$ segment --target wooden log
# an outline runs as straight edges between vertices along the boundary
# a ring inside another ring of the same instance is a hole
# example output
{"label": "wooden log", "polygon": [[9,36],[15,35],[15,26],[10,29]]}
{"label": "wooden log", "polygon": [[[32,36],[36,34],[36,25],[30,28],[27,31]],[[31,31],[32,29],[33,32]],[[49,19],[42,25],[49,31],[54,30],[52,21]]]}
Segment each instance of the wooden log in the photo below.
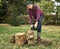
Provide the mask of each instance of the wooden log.
{"label": "wooden log", "polygon": [[10,38],[10,43],[15,43],[15,35],[12,35]]}
{"label": "wooden log", "polygon": [[19,33],[15,34],[15,41],[17,44],[24,45],[26,41],[27,37],[26,39],[26,34],[24,33]]}
{"label": "wooden log", "polygon": [[27,41],[28,39],[28,45],[34,45],[34,32],[31,30],[28,31],[28,36]]}

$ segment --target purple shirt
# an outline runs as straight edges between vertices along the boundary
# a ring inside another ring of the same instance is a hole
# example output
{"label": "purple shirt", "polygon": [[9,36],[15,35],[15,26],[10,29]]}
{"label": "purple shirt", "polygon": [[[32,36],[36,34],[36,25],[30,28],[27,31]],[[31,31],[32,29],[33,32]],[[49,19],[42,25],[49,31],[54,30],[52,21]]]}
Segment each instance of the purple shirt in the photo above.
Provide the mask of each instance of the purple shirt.
{"label": "purple shirt", "polygon": [[41,15],[43,15],[43,11],[38,7],[35,5],[33,5],[33,9],[27,9],[29,16],[31,25],[32,23],[32,17],[36,20],[34,21],[39,21]]}

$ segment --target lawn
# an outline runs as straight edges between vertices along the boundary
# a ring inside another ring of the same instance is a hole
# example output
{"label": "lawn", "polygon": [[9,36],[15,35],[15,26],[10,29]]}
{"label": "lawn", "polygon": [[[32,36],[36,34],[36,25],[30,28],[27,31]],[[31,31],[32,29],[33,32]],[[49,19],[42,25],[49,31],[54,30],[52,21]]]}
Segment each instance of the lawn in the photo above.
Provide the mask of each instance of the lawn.
{"label": "lawn", "polygon": [[[39,45],[30,46],[26,45],[22,46],[15,44],[13,44],[9,42],[10,38],[10,36],[15,34],[19,32],[23,32],[27,33],[28,30],[30,30],[30,26],[28,25],[15,26],[17,27],[14,26],[6,25],[1,24],[0,27],[0,49],[60,49],[60,26],[44,26],[42,27],[42,31],[41,35],[43,39],[48,39],[52,40],[52,43],[50,44],[44,44],[42,43]],[[34,32],[35,35],[35,39],[36,37],[36,31],[34,31],[35,33]]]}

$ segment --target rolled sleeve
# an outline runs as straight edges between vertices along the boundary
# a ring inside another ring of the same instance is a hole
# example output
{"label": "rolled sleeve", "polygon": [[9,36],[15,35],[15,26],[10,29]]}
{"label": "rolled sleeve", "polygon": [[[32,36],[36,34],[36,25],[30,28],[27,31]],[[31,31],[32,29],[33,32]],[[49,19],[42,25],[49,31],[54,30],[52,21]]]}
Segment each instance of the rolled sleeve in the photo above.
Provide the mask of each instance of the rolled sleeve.
{"label": "rolled sleeve", "polygon": [[29,15],[30,20],[30,24],[32,24],[32,15]]}
{"label": "rolled sleeve", "polygon": [[30,11],[28,9],[27,12],[28,12],[30,21],[29,21],[31,25],[32,23],[32,15]]}

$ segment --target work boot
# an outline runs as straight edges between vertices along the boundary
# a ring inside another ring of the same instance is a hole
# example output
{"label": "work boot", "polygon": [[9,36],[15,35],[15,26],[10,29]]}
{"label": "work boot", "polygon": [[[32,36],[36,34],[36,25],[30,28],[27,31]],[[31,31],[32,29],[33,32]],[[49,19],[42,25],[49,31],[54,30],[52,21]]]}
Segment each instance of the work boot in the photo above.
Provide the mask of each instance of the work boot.
{"label": "work boot", "polygon": [[37,44],[40,44],[42,39],[41,38],[39,33],[37,33]]}

